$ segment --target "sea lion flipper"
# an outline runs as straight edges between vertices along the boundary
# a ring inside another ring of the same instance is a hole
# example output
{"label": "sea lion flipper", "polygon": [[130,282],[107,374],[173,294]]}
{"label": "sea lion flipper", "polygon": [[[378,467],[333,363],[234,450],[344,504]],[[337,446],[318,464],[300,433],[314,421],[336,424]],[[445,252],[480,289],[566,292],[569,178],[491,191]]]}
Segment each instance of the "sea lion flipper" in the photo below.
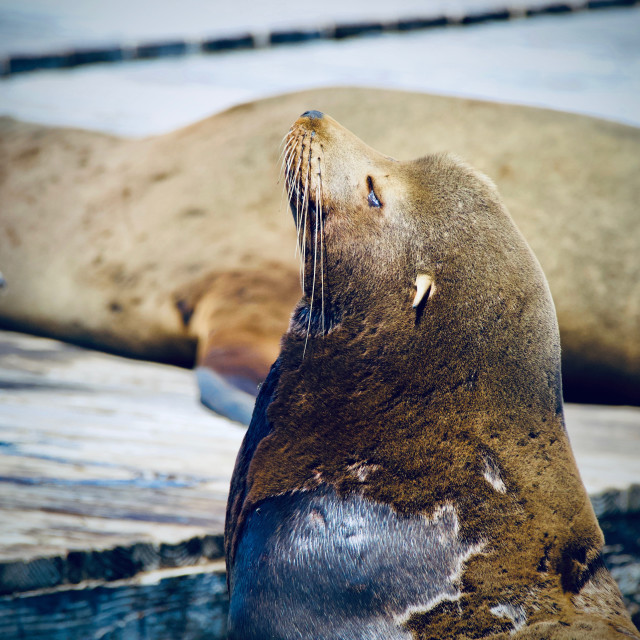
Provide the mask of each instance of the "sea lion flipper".
{"label": "sea lion flipper", "polygon": [[197,343],[197,374],[203,405],[248,426],[260,382],[264,381],[278,353],[278,342],[287,325],[289,310],[300,296],[300,286],[297,271],[270,264],[266,269],[256,270],[248,269],[211,272],[193,284],[182,288],[174,294],[175,308],[181,319],[184,331]]}
{"label": "sea lion flipper", "polygon": [[200,392],[200,400],[203,405],[221,415],[244,425],[249,425],[255,401],[254,397],[230,384],[220,375],[208,367],[197,367],[195,370]]}

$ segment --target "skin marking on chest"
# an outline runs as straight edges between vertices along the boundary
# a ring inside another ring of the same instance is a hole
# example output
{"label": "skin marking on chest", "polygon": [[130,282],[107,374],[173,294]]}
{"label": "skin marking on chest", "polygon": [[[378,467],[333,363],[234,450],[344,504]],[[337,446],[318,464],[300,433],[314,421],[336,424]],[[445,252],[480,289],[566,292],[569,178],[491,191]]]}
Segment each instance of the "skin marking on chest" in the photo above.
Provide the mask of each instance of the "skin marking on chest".
{"label": "skin marking on chest", "polygon": [[[375,503],[357,494],[341,497],[330,486],[324,485],[312,492],[300,492],[268,500],[250,515],[238,548],[237,559],[231,578],[232,607],[230,613],[232,639],[313,637],[318,640],[342,637],[369,639],[407,639],[412,637],[403,626],[413,613],[428,611],[444,601],[455,601],[461,597],[460,581],[466,560],[482,552],[483,543],[469,543],[460,539],[457,511],[452,504],[441,505],[430,518],[420,515],[400,515],[387,505]],[[271,604],[278,601],[277,611]]]}

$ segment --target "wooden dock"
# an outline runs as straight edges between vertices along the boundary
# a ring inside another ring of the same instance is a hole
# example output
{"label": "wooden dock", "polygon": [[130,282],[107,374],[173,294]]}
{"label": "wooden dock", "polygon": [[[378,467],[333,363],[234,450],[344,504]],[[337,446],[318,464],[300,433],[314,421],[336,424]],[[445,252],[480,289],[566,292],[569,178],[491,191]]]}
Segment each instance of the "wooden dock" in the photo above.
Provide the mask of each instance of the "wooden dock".
{"label": "wooden dock", "polygon": [[[245,429],[201,407],[194,376],[190,371],[96,353],[51,340],[0,331],[0,638],[33,640],[154,638],[212,639],[225,638],[226,594],[222,546],[222,533],[227,490],[237,450]],[[607,550],[609,564],[625,587],[630,605],[640,611],[640,552],[636,528],[640,522],[640,487],[628,488],[640,482],[640,409],[568,405],[567,422],[578,463],[597,510],[611,544]]]}
{"label": "wooden dock", "polygon": [[0,334],[0,638],[159,638],[167,636],[185,638],[223,638],[226,604],[222,535],[228,485],[244,428],[215,415],[199,405],[195,379],[191,371],[104,355],[50,340],[4,332]]}

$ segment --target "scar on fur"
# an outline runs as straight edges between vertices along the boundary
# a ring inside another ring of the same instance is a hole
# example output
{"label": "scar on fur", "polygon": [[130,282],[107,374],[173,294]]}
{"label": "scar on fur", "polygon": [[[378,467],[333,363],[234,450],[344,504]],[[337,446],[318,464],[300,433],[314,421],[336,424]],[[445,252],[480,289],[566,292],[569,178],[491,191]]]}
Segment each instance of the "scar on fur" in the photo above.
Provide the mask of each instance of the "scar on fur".
{"label": "scar on fur", "polygon": [[421,303],[424,297],[429,293],[429,298],[433,291],[433,280],[428,274],[418,274],[416,280],[415,287],[416,285],[416,294],[412,304],[412,308],[417,308]]}

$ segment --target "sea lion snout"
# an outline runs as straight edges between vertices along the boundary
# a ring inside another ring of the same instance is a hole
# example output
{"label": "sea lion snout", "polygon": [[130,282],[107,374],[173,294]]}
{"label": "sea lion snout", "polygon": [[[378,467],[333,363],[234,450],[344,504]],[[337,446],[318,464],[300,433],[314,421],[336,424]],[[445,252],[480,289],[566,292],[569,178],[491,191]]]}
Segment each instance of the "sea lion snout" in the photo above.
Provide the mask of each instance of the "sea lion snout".
{"label": "sea lion snout", "polygon": [[301,224],[300,216],[307,214],[307,232],[315,233],[316,225],[337,217],[354,221],[362,213],[366,214],[373,210],[382,210],[386,202],[385,190],[389,183],[390,163],[394,160],[373,150],[328,115],[316,110],[310,110],[303,113],[293,124],[285,140],[284,165],[288,197],[296,224]]}

